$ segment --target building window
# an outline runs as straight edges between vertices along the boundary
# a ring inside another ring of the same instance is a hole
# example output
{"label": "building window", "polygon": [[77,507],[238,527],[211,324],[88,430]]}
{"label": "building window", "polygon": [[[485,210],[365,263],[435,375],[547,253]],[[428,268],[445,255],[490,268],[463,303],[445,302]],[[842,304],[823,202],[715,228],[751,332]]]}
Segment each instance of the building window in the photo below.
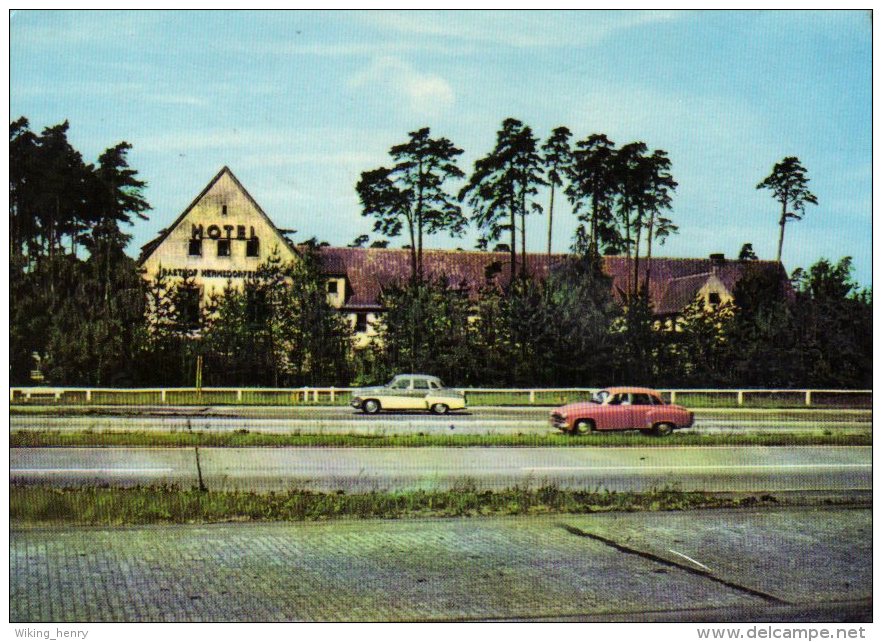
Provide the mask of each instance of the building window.
{"label": "building window", "polygon": [[222,257],[227,257],[231,256],[231,241],[228,239],[219,239],[217,247],[217,256]]}
{"label": "building window", "polygon": [[269,319],[271,308],[264,290],[246,289],[246,318],[249,323],[253,324],[262,325]]}
{"label": "building window", "polygon": [[224,204],[222,206],[222,212],[221,212],[223,216],[226,216],[228,212],[227,211],[227,206],[228,205]]}
{"label": "building window", "polygon": [[327,294],[337,295],[339,293],[338,286],[338,280],[329,280],[327,284]]}
{"label": "building window", "polygon": [[708,301],[710,305],[719,305],[721,301],[719,293],[715,292],[711,292],[708,296]]}
{"label": "building window", "polygon": [[251,238],[246,241],[246,257],[259,257],[259,239],[255,238]]}
{"label": "building window", "polygon": [[177,314],[177,322],[184,328],[192,330],[198,328],[200,324],[200,304],[201,294],[198,287],[190,286],[179,286],[175,292],[174,303]]}
{"label": "building window", "polygon": [[362,333],[367,333],[367,313],[357,313],[356,316],[355,328],[355,332]]}
{"label": "building window", "polygon": [[188,249],[188,256],[202,256],[202,239],[190,239]]}

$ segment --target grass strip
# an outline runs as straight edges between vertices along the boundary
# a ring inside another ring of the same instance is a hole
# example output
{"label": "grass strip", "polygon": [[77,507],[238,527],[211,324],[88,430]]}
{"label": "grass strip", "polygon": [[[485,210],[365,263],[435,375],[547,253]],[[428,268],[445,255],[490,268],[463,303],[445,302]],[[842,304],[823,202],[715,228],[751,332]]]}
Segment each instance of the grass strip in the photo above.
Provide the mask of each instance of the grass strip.
{"label": "grass strip", "polygon": [[755,506],[778,503],[772,495],[729,497],[665,488],[643,492],[585,491],[564,490],[552,485],[533,489],[516,487],[502,490],[481,490],[470,482],[464,482],[450,490],[436,491],[378,492],[347,494],[342,491],[328,493],[294,489],[284,492],[201,491],[196,488],[186,489],[173,485],[115,488],[86,487],[61,489],[43,486],[10,486],[10,520],[17,525],[73,524],[77,525],[118,526],[141,524],[184,524],[241,521],[307,521],[345,518],[382,519],[588,513],[610,511],[664,511]]}
{"label": "grass strip", "polygon": [[[103,414],[110,412],[117,414],[129,412],[133,415],[141,415],[145,410],[166,407],[196,407],[203,406],[241,408],[280,407],[300,408],[319,407],[335,407],[346,408],[350,405],[348,399],[337,399],[333,403],[328,399],[304,401],[287,398],[263,398],[238,401],[235,396],[219,398],[192,395],[171,397],[165,402],[150,398],[137,399],[124,397],[89,402],[68,398],[57,401],[45,398],[38,398],[28,401],[17,399],[10,401],[10,414],[19,414]],[[740,406],[734,393],[716,398],[681,393],[675,402],[693,410],[700,409],[792,410],[872,410],[872,395],[863,395],[852,398],[813,401],[813,406],[806,406],[803,398],[793,399],[746,399]],[[584,400],[584,395],[557,396],[551,397],[539,396],[532,403],[526,395],[471,394],[468,402],[469,408],[494,407],[517,407],[548,408]]]}
{"label": "grass strip", "polygon": [[102,446],[155,447],[436,447],[632,447],[710,446],[776,446],[819,445],[872,446],[872,434],[843,432],[828,430],[816,433],[763,432],[739,433],[678,433],[665,437],[648,436],[637,433],[617,433],[597,435],[575,436],[560,433],[518,434],[470,434],[458,435],[419,433],[402,435],[392,434],[374,435],[346,433],[261,433],[241,430],[220,432],[96,431],[66,432],[43,430],[14,430],[10,436],[10,447],[98,447]]}

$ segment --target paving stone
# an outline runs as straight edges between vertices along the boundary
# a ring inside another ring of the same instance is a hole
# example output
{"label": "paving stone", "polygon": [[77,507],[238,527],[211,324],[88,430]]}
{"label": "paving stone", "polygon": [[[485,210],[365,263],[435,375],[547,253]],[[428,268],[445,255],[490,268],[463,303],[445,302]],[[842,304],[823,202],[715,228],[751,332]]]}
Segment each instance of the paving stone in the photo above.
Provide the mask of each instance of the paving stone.
{"label": "paving stone", "polygon": [[[567,531],[561,523],[612,531],[621,515],[555,516],[551,517],[341,521],[302,523],[187,525],[110,528],[12,529],[10,540],[10,619],[17,622],[186,621],[388,621],[441,619],[562,618],[580,615],[653,612],[689,608],[762,607],[762,599],[712,580],[621,551]],[[632,536],[641,518],[651,525],[693,519],[721,520],[722,512],[629,515]],[[736,525],[742,514],[731,511],[725,518]],[[833,511],[827,518],[840,519]]]}

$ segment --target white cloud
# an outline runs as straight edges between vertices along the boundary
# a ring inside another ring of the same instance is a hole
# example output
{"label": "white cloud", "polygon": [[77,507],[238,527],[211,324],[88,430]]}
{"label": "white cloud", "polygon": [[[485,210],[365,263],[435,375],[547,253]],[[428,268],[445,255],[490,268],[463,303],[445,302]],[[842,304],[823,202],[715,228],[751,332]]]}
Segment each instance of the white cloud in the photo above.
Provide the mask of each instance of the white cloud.
{"label": "white cloud", "polygon": [[361,14],[371,23],[401,33],[416,36],[429,36],[488,44],[521,47],[563,47],[596,44],[620,31],[647,24],[670,21],[682,16],[684,12],[672,11],[622,11],[618,12],[596,11],[404,11],[380,11]]}
{"label": "white cloud", "polygon": [[390,93],[390,100],[405,100],[410,110],[421,116],[428,117],[437,116],[455,104],[455,95],[449,83],[443,77],[430,73],[420,72],[409,63],[390,56],[375,58],[370,66],[350,79],[349,86],[354,89],[366,89],[375,90],[378,86]]}

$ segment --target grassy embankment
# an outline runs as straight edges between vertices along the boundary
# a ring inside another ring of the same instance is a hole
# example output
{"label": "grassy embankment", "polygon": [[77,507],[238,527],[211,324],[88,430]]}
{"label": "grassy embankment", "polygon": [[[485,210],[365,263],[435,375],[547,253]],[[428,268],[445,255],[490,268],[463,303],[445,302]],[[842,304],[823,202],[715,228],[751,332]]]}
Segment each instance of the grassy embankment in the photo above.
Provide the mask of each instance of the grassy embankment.
{"label": "grassy embankment", "polygon": [[375,435],[359,434],[259,433],[242,429],[228,432],[93,431],[65,432],[42,430],[15,430],[10,435],[10,447],[108,447],[117,446],[140,447],[415,447],[621,447],[730,446],[802,446],[819,445],[872,446],[872,436],[867,433],[840,433],[831,429],[818,433],[675,433],[666,437],[629,433],[576,436],[559,433],[529,434],[387,434]]}
{"label": "grassy embankment", "polygon": [[159,523],[202,523],[240,521],[304,521],[346,518],[375,519],[588,513],[607,511],[662,511],[773,505],[778,501],[771,495],[730,497],[665,488],[646,492],[574,491],[548,486],[536,488],[514,488],[496,491],[480,490],[473,484],[465,483],[449,491],[416,491],[389,493],[378,492],[355,494],[315,492],[297,489],[278,493],[203,491],[172,486],[61,489],[38,486],[11,486],[10,491],[10,520],[16,526],[66,524],[108,526]]}

